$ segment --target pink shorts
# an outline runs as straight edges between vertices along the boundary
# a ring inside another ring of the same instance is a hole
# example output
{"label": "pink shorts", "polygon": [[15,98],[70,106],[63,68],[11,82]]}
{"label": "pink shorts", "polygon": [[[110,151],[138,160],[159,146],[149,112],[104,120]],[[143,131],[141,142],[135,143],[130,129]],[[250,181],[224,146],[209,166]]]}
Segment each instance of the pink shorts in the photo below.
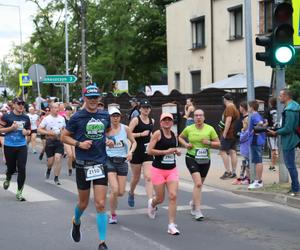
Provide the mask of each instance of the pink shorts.
{"label": "pink shorts", "polygon": [[151,169],[151,178],[153,185],[158,185],[173,181],[179,181],[179,177],[177,168],[176,167],[172,169],[168,170],[159,169],[152,166]]}

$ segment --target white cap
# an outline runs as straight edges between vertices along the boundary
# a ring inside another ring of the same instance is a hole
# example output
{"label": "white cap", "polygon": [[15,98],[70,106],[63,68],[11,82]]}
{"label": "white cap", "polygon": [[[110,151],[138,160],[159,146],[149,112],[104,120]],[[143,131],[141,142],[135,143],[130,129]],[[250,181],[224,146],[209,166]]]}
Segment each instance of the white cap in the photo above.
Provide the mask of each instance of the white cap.
{"label": "white cap", "polygon": [[121,113],[119,109],[115,107],[112,107],[108,110],[110,116],[111,115],[116,113],[121,115]]}

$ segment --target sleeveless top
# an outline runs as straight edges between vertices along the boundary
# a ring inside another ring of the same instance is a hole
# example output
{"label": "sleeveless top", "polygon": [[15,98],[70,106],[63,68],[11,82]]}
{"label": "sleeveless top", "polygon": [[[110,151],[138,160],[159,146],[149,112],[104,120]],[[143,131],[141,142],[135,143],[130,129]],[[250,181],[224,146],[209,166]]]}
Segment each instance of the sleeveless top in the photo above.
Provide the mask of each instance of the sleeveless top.
{"label": "sleeveless top", "polygon": [[126,158],[127,156],[128,147],[127,138],[127,133],[124,124],[120,124],[121,126],[120,130],[117,134],[110,136],[106,137],[109,139],[111,139],[113,140],[115,144],[113,148],[106,147],[106,150],[108,157],[122,157]]}
{"label": "sleeveless top", "polygon": [[[168,155],[163,155],[155,156],[154,160],[153,161],[153,167],[160,169],[167,170],[175,168],[176,166],[175,154],[170,154]],[[171,133],[171,138],[166,138],[162,130],[160,130],[161,134],[161,138],[156,144],[154,149],[161,150],[168,150],[166,149],[177,147],[177,140],[172,130]]]}
{"label": "sleeveless top", "polygon": [[134,128],[133,133],[141,133],[144,131],[149,130],[150,132],[148,136],[136,137],[135,139],[137,143],[137,149],[146,149],[146,148],[150,141],[150,135],[153,130],[153,125],[152,120],[149,116],[149,124],[144,124],[139,115],[138,118],[138,123],[136,127]]}

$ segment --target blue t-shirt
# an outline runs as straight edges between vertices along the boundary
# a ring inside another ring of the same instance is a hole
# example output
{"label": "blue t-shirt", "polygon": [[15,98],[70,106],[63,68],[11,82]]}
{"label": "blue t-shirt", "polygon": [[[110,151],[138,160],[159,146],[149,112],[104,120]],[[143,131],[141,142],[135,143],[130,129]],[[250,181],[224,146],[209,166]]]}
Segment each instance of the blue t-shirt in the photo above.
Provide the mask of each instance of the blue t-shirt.
{"label": "blue t-shirt", "polygon": [[110,127],[110,119],[108,111],[99,110],[95,113],[90,113],[85,108],[76,112],[70,119],[66,127],[69,132],[72,133],[72,137],[76,140],[80,142],[87,140],[92,140],[93,142],[91,147],[89,150],[85,150],[78,147],[76,147],[75,151],[76,155],[76,159],[83,161],[94,161],[98,163],[105,164],[107,155],[106,152],[106,137],[105,133],[107,128]]}
{"label": "blue t-shirt", "polygon": [[248,131],[250,135],[250,144],[253,145],[264,145],[266,139],[266,135],[263,131],[263,133],[255,133],[254,131],[254,127],[259,123],[263,123],[264,121],[260,114],[257,112],[255,112],[251,114],[250,123],[249,121]]}
{"label": "blue t-shirt", "polygon": [[14,123],[12,122],[17,122],[17,123],[19,127],[17,130],[6,133],[5,134],[4,141],[4,145],[6,146],[15,147],[19,147],[27,145],[26,137],[22,134],[23,127],[27,130],[30,130],[30,120],[28,116],[23,114],[17,116],[14,112],[10,112],[12,113],[6,114],[2,117],[2,121],[4,121],[6,125],[4,126],[5,128],[9,127]]}

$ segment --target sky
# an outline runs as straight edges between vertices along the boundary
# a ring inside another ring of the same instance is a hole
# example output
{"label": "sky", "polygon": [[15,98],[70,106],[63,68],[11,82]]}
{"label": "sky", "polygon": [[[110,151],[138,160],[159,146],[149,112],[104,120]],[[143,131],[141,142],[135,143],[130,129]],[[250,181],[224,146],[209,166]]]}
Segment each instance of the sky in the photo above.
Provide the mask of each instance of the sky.
{"label": "sky", "polygon": [[[0,60],[3,60],[4,56],[7,55],[12,47],[13,43],[20,45],[20,35],[19,12],[19,8],[15,7],[1,6],[4,5],[15,5],[20,6],[21,14],[22,39],[23,43],[28,41],[30,36],[34,30],[34,26],[32,21],[32,17],[36,11],[36,6],[32,3],[25,0],[0,0]],[[42,3],[45,0],[41,0]]]}

